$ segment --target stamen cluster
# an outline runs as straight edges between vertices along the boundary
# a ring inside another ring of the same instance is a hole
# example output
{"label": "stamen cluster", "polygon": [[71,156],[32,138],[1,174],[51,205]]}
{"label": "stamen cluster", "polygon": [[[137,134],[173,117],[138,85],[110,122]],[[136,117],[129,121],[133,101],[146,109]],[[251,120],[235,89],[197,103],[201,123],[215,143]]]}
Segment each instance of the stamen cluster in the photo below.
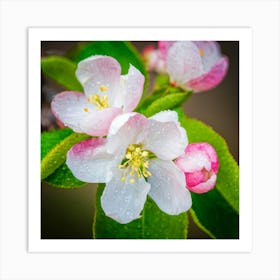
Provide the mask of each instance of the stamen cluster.
{"label": "stamen cluster", "polygon": [[132,183],[136,182],[134,177],[137,175],[138,179],[142,177],[147,178],[153,174],[147,170],[150,164],[149,159],[151,155],[150,151],[144,150],[142,149],[142,145],[140,144],[130,144],[127,149],[126,152],[125,157],[121,164],[119,166],[120,169],[125,169],[121,178],[121,181],[125,182],[127,174],[129,174],[130,178],[129,182]]}

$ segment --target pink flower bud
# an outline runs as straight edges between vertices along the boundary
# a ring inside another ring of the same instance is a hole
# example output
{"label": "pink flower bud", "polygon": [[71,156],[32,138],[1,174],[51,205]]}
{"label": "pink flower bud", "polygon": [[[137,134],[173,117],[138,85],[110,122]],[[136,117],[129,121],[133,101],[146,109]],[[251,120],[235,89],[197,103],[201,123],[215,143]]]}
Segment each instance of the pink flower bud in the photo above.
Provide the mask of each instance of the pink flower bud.
{"label": "pink flower bud", "polygon": [[175,164],[184,172],[186,181],[186,187],[191,191],[197,193],[204,193],[214,188],[216,181],[219,164],[217,155],[215,150],[210,144],[206,143],[194,143],[187,146],[183,155],[176,159]]}

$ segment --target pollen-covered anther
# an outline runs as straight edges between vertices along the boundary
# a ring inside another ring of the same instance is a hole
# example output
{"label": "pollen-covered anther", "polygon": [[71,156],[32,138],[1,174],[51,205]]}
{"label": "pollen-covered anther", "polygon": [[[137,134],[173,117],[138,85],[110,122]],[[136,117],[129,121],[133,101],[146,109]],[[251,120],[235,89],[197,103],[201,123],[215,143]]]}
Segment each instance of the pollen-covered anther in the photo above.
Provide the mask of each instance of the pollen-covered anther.
{"label": "pollen-covered anther", "polygon": [[119,169],[124,169],[124,171],[122,176],[121,181],[125,182],[127,180],[123,180],[126,176],[128,173],[130,175],[130,179],[129,182],[134,184],[136,175],[139,180],[142,176],[146,178],[152,175],[147,169],[149,166],[149,162],[150,152],[145,150],[142,150],[142,145],[140,144],[132,144],[128,146],[125,156],[122,162],[123,163],[118,165]]}
{"label": "pollen-covered anther", "polygon": [[109,107],[108,96],[106,95],[104,95],[100,97],[100,95],[98,94],[92,94],[94,95],[90,95],[87,99],[88,102],[94,104],[97,108],[98,109],[102,109],[107,108]]}
{"label": "pollen-covered anther", "polygon": [[105,85],[101,85],[99,88],[100,91],[102,92],[106,92],[108,89]]}
{"label": "pollen-covered anther", "polygon": [[86,106],[83,110],[86,112],[88,112],[88,108]]}
{"label": "pollen-covered anther", "polygon": [[204,55],[204,50],[201,48],[199,48],[199,54],[202,58]]}

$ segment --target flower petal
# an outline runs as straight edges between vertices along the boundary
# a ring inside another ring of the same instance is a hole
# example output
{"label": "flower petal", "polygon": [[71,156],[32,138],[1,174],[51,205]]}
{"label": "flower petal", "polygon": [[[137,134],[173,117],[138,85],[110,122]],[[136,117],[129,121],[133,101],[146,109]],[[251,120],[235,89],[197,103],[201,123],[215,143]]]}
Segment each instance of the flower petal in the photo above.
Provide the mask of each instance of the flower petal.
{"label": "flower petal", "polygon": [[199,53],[198,49],[195,44],[189,41],[180,41],[173,44],[169,49],[167,53],[167,71],[171,78],[171,82],[175,82],[176,85],[184,86],[186,82],[203,74],[203,67],[202,60]]}
{"label": "flower petal", "polygon": [[197,78],[192,79],[186,83],[186,87],[193,89],[194,92],[199,92],[209,90],[215,87],[222,81],[225,76],[227,72],[228,66],[228,58],[226,57],[221,57],[217,62],[210,70],[210,71],[203,75]]}
{"label": "flower petal", "polygon": [[128,114],[123,114],[115,118],[111,124],[109,132],[107,137],[108,141],[107,145],[107,149],[109,153],[116,153],[124,155],[125,151],[129,144],[136,144],[140,143],[143,139],[138,136],[141,136],[141,132],[144,130],[147,125],[148,119],[142,115],[137,113],[126,113]]}
{"label": "flower petal", "polygon": [[108,108],[101,110],[96,110],[95,106],[87,101],[85,95],[81,93],[75,92],[63,92],[56,95],[51,104],[52,111],[57,118],[67,126],[79,133],[85,133],[94,136],[103,136],[107,134],[110,125],[113,119],[118,115],[122,113],[122,110],[119,108]]}
{"label": "flower petal", "polygon": [[119,223],[126,224],[139,217],[144,205],[148,193],[150,189],[150,184],[146,182],[143,178],[137,179],[133,184],[128,181],[124,182],[121,181],[121,173],[115,173],[113,179],[107,183],[103,193],[101,197],[101,205],[106,215],[119,222]]}
{"label": "flower petal", "polygon": [[198,47],[200,55],[201,55],[202,61],[204,68],[204,72],[208,72],[216,63],[221,57],[221,53],[219,44],[217,42],[213,41],[193,41],[194,44]]}
{"label": "flower petal", "polygon": [[188,142],[186,131],[180,126],[178,121],[174,121],[175,115],[169,111],[164,111],[159,113],[148,119],[148,125],[147,129],[143,133],[143,143],[146,149],[152,151],[155,155],[161,159],[166,160],[172,160],[178,157],[183,154]]}
{"label": "flower petal", "polygon": [[[206,151],[201,150],[187,150],[186,148],[186,153],[177,158],[175,162],[178,167],[184,172],[193,172],[198,171],[203,169],[210,170],[211,168],[211,161]],[[191,144],[187,146],[190,146],[194,144]]]}
{"label": "flower petal", "polygon": [[[88,96],[94,94],[104,95],[108,95],[109,105],[112,106],[116,94],[119,90],[121,70],[120,65],[117,60],[113,58],[108,56],[95,55],[79,62],[76,72],[76,76],[83,86],[86,95]],[[101,86],[105,87],[105,93]]]}
{"label": "flower petal", "polygon": [[114,169],[117,169],[117,164],[116,160],[113,155],[106,153],[105,146],[106,140],[102,138],[93,138],[81,142],[75,145],[68,151],[66,163],[69,168],[72,172],[75,177],[82,181],[92,183],[107,182],[112,179]]}
{"label": "flower petal", "polygon": [[191,153],[197,152],[201,152],[206,153],[209,158],[211,162],[211,169],[216,173],[217,173],[219,165],[218,158],[217,154],[213,146],[206,142],[200,142],[196,143],[193,143],[187,146],[185,152],[186,153],[192,152]]}
{"label": "flower petal", "polygon": [[127,75],[122,75],[121,78],[121,84],[119,92],[115,97],[113,106],[116,107],[123,108],[124,113],[125,112],[130,112],[134,110],[138,103],[142,95],[144,83],[144,77],[142,73],[132,65],[130,64],[129,70]]}
{"label": "flower petal", "polygon": [[217,176],[214,172],[211,177],[206,181],[193,186],[192,187],[188,186],[187,186],[190,191],[201,194],[209,191],[214,188],[215,184],[216,184],[216,180]]}
{"label": "flower petal", "polygon": [[152,185],[149,194],[156,203],[161,210],[168,214],[172,215],[176,215],[186,211],[190,208],[192,203],[191,196],[189,192],[186,187],[184,173],[171,161],[163,161],[158,159],[156,160],[151,160],[149,170],[153,174],[148,178],[148,182]]}
{"label": "flower petal", "polygon": [[175,42],[176,41],[159,41],[158,43],[158,47],[160,54],[161,58],[165,60],[166,60],[167,54],[167,53],[169,49]]}

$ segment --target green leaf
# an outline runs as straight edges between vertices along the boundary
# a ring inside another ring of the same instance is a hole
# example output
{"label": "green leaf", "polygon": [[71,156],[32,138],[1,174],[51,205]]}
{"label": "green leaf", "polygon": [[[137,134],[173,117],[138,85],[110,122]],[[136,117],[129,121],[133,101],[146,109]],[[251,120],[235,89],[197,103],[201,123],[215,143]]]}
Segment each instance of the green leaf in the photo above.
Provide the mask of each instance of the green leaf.
{"label": "green leaf", "polygon": [[212,145],[215,149],[217,153],[219,161],[219,169],[217,178],[217,182],[215,187],[222,195],[228,202],[237,213],[239,212],[239,168],[236,162],[230,152],[227,145],[225,140],[219,135],[210,127],[199,121],[194,119],[183,117],[181,120],[181,125],[187,130],[188,138],[190,143],[197,142],[207,142]]}
{"label": "green leaf", "polygon": [[64,130],[56,130],[42,133],[41,138],[41,179],[44,179],[54,172],[54,171],[64,163],[66,159],[66,154],[71,147],[75,144],[81,141],[89,138],[89,135],[74,133],[68,130],[70,129],[66,129]]}
{"label": "green leaf", "polygon": [[169,75],[167,74],[159,74],[161,75],[157,75],[155,79],[155,88],[159,88],[167,86],[169,86]]}
{"label": "green leaf", "polygon": [[74,177],[72,173],[65,163],[59,167],[50,175],[46,178],[45,177],[44,182],[48,183],[50,185],[61,188],[75,188],[84,186],[86,183],[79,180],[75,177]]}
{"label": "green leaf", "polygon": [[216,150],[219,161],[219,168],[216,185],[214,189],[204,194],[198,194],[192,193],[192,201],[193,201],[191,213],[195,223],[203,230],[211,236],[217,238],[222,238],[235,239],[239,237],[239,169],[237,164],[230,153],[225,140],[220,136],[210,127],[197,120],[183,116],[181,119],[181,125],[186,129],[190,143],[197,142],[209,142]]}
{"label": "green leaf", "polygon": [[129,68],[129,64],[131,64],[139,70],[143,74],[145,78],[144,93],[148,85],[149,77],[147,71],[141,56],[136,49],[130,42],[116,41],[96,41],[92,42],[86,43],[83,42],[78,45],[69,55],[76,63],[90,56],[95,55],[105,55],[113,57],[118,60],[121,66],[122,74],[126,74]]}
{"label": "green leaf", "polygon": [[237,212],[233,209],[219,192],[216,188],[206,193],[202,194],[191,193],[192,197],[192,207],[191,214],[195,223],[203,230],[211,236],[216,238],[223,239],[239,239],[239,216]]}
{"label": "green leaf", "polygon": [[146,202],[140,218],[127,224],[121,224],[106,216],[101,206],[100,199],[104,189],[104,185],[99,184],[96,197],[96,204],[94,221],[93,226],[93,234],[94,238],[101,239],[156,239],[185,239],[187,235],[188,220],[186,212],[179,215],[173,216],[166,214],[159,209],[152,199],[148,198]]}
{"label": "green leaf", "polygon": [[150,104],[144,111],[144,114],[148,117],[149,117],[161,111],[165,110],[172,109],[179,106],[180,105],[189,97],[190,93],[191,92],[180,92],[176,93],[172,93],[157,99]]}
{"label": "green leaf", "polygon": [[77,79],[75,74],[76,68],[76,63],[64,57],[58,56],[49,56],[47,57],[43,57],[41,60],[41,67],[43,74],[52,79],[59,84],[69,90],[83,92],[83,89],[81,85]]}

